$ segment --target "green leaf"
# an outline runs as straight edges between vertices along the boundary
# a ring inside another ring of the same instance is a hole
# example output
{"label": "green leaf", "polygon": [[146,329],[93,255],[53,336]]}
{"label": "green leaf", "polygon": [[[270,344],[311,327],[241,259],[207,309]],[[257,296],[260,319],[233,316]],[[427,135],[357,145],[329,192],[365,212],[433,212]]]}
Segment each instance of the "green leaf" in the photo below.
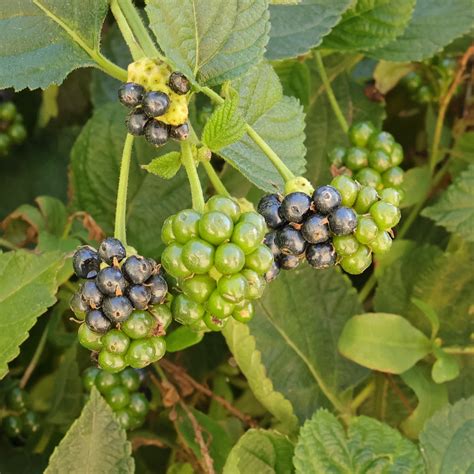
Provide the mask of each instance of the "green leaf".
{"label": "green leaf", "polygon": [[404,372],[429,353],[432,349],[430,340],[422,333],[401,316],[393,314],[381,313],[368,313],[352,317],[346,324],[339,340],[339,351],[346,357],[366,367],[379,371],[397,374]]}
{"label": "green leaf", "polygon": [[429,321],[431,325],[431,339],[435,338],[439,330],[440,325],[439,318],[436,312],[428,305],[423,301],[417,298],[412,298],[411,300],[414,305],[424,314]]}
{"label": "green leaf", "polygon": [[177,173],[181,167],[181,153],[174,151],[158,157],[153,159],[150,163],[146,165],[142,165],[142,168],[151,173],[165,179],[170,179],[174,177]]}
{"label": "green leaf", "polygon": [[440,410],[427,422],[423,431],[420,435],[421,448],[425,459],[427,472],[434,474],[471,473],[474,468],[474,461],[472,447],[474,443],[474,396],[466,400],[461,400],[453,405],[449,405]]}
{"label": "green leaf", "polygon": [[180,326],[166,336],[166,346],[167,352],[177,352],[185,349],[199,343],[203,339],[204,333],[191,330],[189,327],[184,326]]}
{"label": "green leaf", "polygon": [[441,384],[453,380],[459,376],[460,372],[460,367],[457,358],[453,355],[449,354],[445,352],[441,349],[434,350],[434,352],[437,359],[433,365],[431,375],[433,380],[438,384]]}
{"label": "green leaf", "polygon": [[401,429],[410,438],[416,439],[423,428],[427,420],[439,409],[448,403],[448,395],[446,386],[434,383],[430,375],[428,368],[424,366],[417,365],[400,375],[404,383],[414,391],[418,400],[418,404],[411,414],[401,423]]}
{"label": "green leaf", "polygon": [[411,63],[407,62],[403,63],[386,61],[382,61],[377,62],[373,75],[376,88],[383,94],[385,94],[395,87],[402,78],[411,71],[414,67]]}
{"label": "green leaf", "polygon": [[[116,103],[109,103],[98,109],[84,127],[71,152],[71,183],[74,191],[73,202],[75,208],[89,212],[108,235],[113,234],[113,229],[120,162],[126,131],[123,125],[125,114],[123,107]],[[190,194],[184,173],[179,173],[173,181],[164,181],[141,169],[141,165],[149,162],[156,154],[156,148],[150,146],[143,140],[135,140],[128,187],[128,200],[127,223],[129,243],[141,253],[150,257],[158,257],[163,247],[158,230],[166,217],[191,204]]]}
{"label": "green leaf", "polygon": [[[80,67],[94,66],[94,62],[79,44],[78,39],[91,50],[98,51],[102,24],[108,9],[108,2],[104,0],[84,0],[73,7],[70,3],[59,0],[37,0],[31,1],[23,0],[4,4],[0,13],[0,29],[2,33],[2,41],[0,47],[0,89],[12,87],[18,90],[25,89],[47,88],[50,84],[60,84],[71,71]],[[59,23],[67,27],[75,38],[71,37]]]}
{"label": "green leaf", "polygon": [[19,354],[19,345],[27,339],[29,330],[34,326],[38,317],[57,301],[55,297],[57,289],[57,273],[64,263],[63,255],[57,252],[52,252],[38,255],[25,251],[17,251],[0,254],[0,380],[7,372],[7,364]]}
{"label": "green leaf", "polygon": [[407,170],[404,175],[404,180],[401,187],[403,192],[403,198],[400,206],[403,208],[409,207],[422,201],[427,196],[431,186],[431,173],[428,165],[413,167]]}
{"label": "green leaf", "polygon": [[45,474],[62,474],[66,472],[75,474],[107,472],[121,474],[134,473],[134,461],[131,455],[131,445],[127,439],[126,432],[119,424],[112,410],[94,387],[90,397],[80,416],[74,423],[51,455]]}
{"label": "green leaf", "polygon": [[304,0],[296,5],[270,5],[270,18],[271,26],[269,43],[267,47],[266,56],[270,59],[281,59],[294,57],[304,54],[321,43],[323,39],[340,20],[342,14],[351,4],[351,0],[334,0],[330,2],[323,0]]}
{"label": "green leaf", "polygon": [[404,32],[393,41],[379,49],[369,50],[368,55],[381,59],[398,62],[405,61],[418,61],[431,57],[457,38],[468,32],[472,27],[473,19],[471,14],[467,13],[472,11],[472,0],[451,0],[447,2],[440,2],[436,0],[417,0],[414,12],[411,20]]}
{"label": "green leaf", "polygon": [[323,47],[342,51],[358,51],[378,48],[390,42],[403,33],[412,15],[417,0],[357,0],[354,6],[345,12],[341,20],[324,40]]}
{"label": "green leaf", "polygon": [[166,474],[194,474],[195,472],[191,464],[187,463],[177,463],[170,465],[166,472]]}
{"label": "green leaf", "polygon": [[408,440],[403,438],[399,432],[374,419],[363,416],[351,419],[347,435],[337,418],[326,410],[321,409],[317,411],[311,419],[307,421],[301,429],[293,461],[297,474],[344,473],[377,473],[381,472],[418,474],[424,472],[423,461],[417,447]]}
{"label": "green leaf", "polygon": [[215,0],[211,2],[204,0],[148,0],[146,10],[150,20],[150,26],[165,54],[179,70],[191,78],[195,78],[200,84],[215,85],[242,75],[252,66],[259,63],[264,53],[264,49],[268,41],[269,15],[266,0]]}
{"label": "green leaf", "polygon": [[430,218],[440,225],[446,228],[449,232],[458,234],[464,239],[469,242],[474,242],[474,164],[471,164],[465,171],[460,174],[441,196],[439,200],[432,206],[426,208],[422,211],[422,215]]}
{"label": "green leaf", "polygon": [[245,131],[245,123],[242,116],[238,110],[239,98],[237,94],[233,94],[231,98],[216,108],[205,125],[202,134],[202,141],[211,151],[218,152],[223,148],[241,139]]}
{"label": "green leaf", "polygon": [[467,131],[457,137],[457,138],[452,151],[452,159],[450,169],[452,175],[458,175],[462,171],[469,165],[474,163],[474,131]]}
{"label": "green leaf", "polygon": [[310,70],[307,64],[298,60],[287,60],[285,61],[278,61],[273,64],[275,71],[278,75],[283,87],[283,93],[288,96],[292,96],[297,98],[304,107],[308,106],[310,102],[311,84]]}
{"label": "green leaf", "polygon": [[[246,122],[253,127],[262,138],[277,154],[294,173],[298,175],[304,172],[305,159],[304,134],[304,114],[301,106],[296,99],[284,96],[278,77],[269,64],[262,63],[250,71],[246,76],[232,84],[239,94],[239,110]],[[239,141],[222,149],[219,154],[228,162],[259,188],[271,192],[275,192],[276,187],[283,189],[283,181],[267,157],[246,133]]]}
{"label": "green leaf", "polygon": [[292,461],[294,446],[286,437],[274,431],[251,429],[243,435],[232,449],[228,457],[222,474],[245,474],[250,473],[281,474],[286,474],[293,471]]}

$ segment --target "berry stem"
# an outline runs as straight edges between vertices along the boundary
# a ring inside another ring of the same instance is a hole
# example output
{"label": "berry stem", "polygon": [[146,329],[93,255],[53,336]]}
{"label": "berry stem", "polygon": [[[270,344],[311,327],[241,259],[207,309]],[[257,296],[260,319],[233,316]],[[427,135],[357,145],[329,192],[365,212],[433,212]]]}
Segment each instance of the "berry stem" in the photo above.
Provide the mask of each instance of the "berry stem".
{"label": "berry stem", "polygon": [[201,185],[195,164],[191,144],[187,141],[183,141],[181,144],[181,155],[182,163],[186,171],[191,191],[193,209],[201,213],[204,211],[204,199]]}
{"label": "berry stem", "polygon": [[[268,144],[265,141],[247,122],[245,128],[248,135],[268,158],[281,176],[285,182],[287,182],[295,178],[295,176]],[[198,91],[203,93],[217,103],[221,104],[225,101],[220,95],[208,87],[202,87],[196,86]]]}
{"label": "berry stem", "polygon": [[20,381],[19,387],[23,389],[27,384],[32,374],[38,363],[45,346],[47,338],[49,327],[49,323],[44,329],[42,335],[31,360],[24,373]]}
{"label": "berry stem", "polygon": [[326,72],[320,53],[316,51],[315,54],[316,65],[319,74],[323,83],[331,106],[341,127],[343,131],[347,134],[349,127],[348,123],[339,105],[332,89],[331,84]]}
{"label": "berry stem", "polygon": [[350,405],[352,412],[356,413],[358,409],[375,391],[375,380],[370,380],[366,386],[358,393],[352,401]]}
{"label": "berry stem", "polygon": [[217,193],[224,196],[230,197],[230,194],[223,183],[212,165],[210,161],[202,161],[202,164],[207,174],[212,185]]}
{"label": "berry stem", "polygon": [[126,237],[126,215],[127,199],[128,183],[132,151],[134,138],[133,135],[127,134],[124,145],[120,169],[119,182],[118,186],[116,207],[115,224],[114,237],[121,241],[124,246],[127,246]]}
{"label": "berry stem", "polygon": [[474,346],[464,346],[466,347],[458,346],[453,346],[449,347],[442,347],[443,351],[449,354],[458,355],[474,355]]}

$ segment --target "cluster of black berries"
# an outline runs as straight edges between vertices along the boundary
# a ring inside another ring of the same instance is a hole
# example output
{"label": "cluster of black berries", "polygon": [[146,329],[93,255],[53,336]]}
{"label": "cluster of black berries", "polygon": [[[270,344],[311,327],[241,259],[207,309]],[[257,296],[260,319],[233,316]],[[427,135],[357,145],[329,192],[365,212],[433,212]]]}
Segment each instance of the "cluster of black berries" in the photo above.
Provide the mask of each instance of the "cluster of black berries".
{"label": "cluster of black berries", "polygon": [[[136,136],[144,135],[147,141],[155,146],[162,146],[171,138],[177,140],[185,140],[189,134],[189,126],[187,122],[181,123],[177,125],[171,125],[175,121],[173,115],[174,108],[169,94],[162,90],[154,90],[146,91],[145,87],[137,83],[129,82],[122,85],[119,91],[119,98],[122,104],[132,109],[127,118],[127,128],[129,133]],[[184,95],[188,93],[190,88],[189,82],[185,76],[178,72],[173,72],[170,76],[168,82],[168,86],[175,94]]]}
{"label": "cluster of black berries", "polygon": [[75,275],[86,280],[71,300],[71,308],[79,320],[84,320],[79,329],[79,341],[85,347],[94,351],[99,351],[98,360],[100,367],[110,372],[117,372],[122,370],[128,365],[135,368],[141,368],[159,359],[164,355],[166,347],[162,334],[171,321],[170,309],[164,304],[168,289],[161,267],[153,260],[137,255],[126,256],[126,249],[118,239],[108,237],[100,243],[98,251],[89,246],[79,247],[73,257]]}
{"label": "cluster of black berries", "polygon": [[26,129],[23,123],[23,116],[18,112],[14,103],[10,101],[6,101],[0,104],[0,157],[8,155],[9,152],[12,146],[16,144],[21,144],[25,139],[27,135]]}
{"label": "cluster of black berries", "polygon": [[29,408],[28,393],[17,385],[15,385],[6,392],[5,401],[5,412],[7,415],[2,419],[1,426],[1,431],[12,441],[16,443],[23,443],[29,438],[38,432],[41,426],[39,414]]}

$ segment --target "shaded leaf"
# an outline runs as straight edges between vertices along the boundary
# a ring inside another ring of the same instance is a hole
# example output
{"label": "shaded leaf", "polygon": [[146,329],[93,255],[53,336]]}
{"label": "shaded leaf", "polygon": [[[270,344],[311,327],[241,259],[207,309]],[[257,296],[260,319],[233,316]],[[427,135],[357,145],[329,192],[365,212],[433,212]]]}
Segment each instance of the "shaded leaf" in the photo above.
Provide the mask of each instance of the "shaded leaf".
{"label": "shaded leaf", "polygon": [[180,326],[174,330],[166,336],[166,346],[167,352],[177,352],[185,349],[199,343],[203,339],[204,333],[191,330],[189,327],[184,326]]}
{"label": "shaded leaf", "polygon": [[395,87],[400,80],[413,69],[414,66],[410,63],[391,62],[382,60],[378,62],[375,68],[373,76],[375,81],[376,88],[383,94],[385,94]]}
{"label": "shaded leaf", "polygon": [[447,353],[440,349],[435,350],[435,355],[437,359],[433,365],[431,374],[433,381],[438,384],[442,384],[448,381],[453,380],[459,376],[460,372],[460,367],[457,358],[453,355]]}
{"label": "shaded leaf", "polygon": [[181,165],[181,154],[178,152],[171,152],[153,159],[150,163],[146,165],[142,165],[142,168],[151,173],[165,179],[170,179],[174,177],[180,169]]}
{"label": "shaded leaf", "polygon": [[273,66],[281,81],[284,94],[288,96],[292,96],[297,98],[304,107],[308,106],[310,101],[311,83],[310,70],[306,63],[296,60],[276,61]]}
{"label": "shaded leaf", "polygon": [[403,192],[403,198],[400,206],[403,208],[409,207],[420,202],[426,198],[431,186],[431,173],[428,166],[419,166],[417,167],[413,167],[407,170],[404,175],[404,179],[401,188]]}

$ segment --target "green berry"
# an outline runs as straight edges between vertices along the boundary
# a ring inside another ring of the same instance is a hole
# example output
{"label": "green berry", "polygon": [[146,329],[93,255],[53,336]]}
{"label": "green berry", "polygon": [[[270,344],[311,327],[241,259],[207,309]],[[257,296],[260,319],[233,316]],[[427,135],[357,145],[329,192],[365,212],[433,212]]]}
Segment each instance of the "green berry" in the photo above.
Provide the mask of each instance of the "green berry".
{"label": "green berry", "polygon": [[236,320],[242,323],[248,323],[253,318],[254,314],[254,307],[252,303],[244,300],[236,306],[231,316]]}
{"label": "green berry", "polygon": [[391,162],[391,166],[398,166],[403,162],[404,156],[403,150],[402,146],[398,143],[395,143],[391,154],[390,157]]}
{"label": "green berry", "polygon": [[10,137],[6,134],[4,133],[0,133],[0,151],[2,154],[6,154],[8,151],[11,145],[11,141]]}
{"label": "green berry", "polygon": [[132,393],[130,396],[130,400],[128,410],[132,415],[138,418],[144,418],[148,414],[149,408],[149,403],[147,399],[144,394],[140,393]]}
{"label": "green berry", "polygon": [[214,257],[215,251],[214,246],[201,239],[195,238],[187,242],[182,251],[182,260],[184,264],[192,273],[203,274],[208,272],[214,264]]}
{"label": "green berry", "polygon": [[256,272],[250,269],[244,269],[241,273],[246,279],[248,284],[246,293],[245,298],[250,300],[259,299],[263,294],[266,284],[265,279]]}
{"label": "green berry", "polygon": [[354,124],[349,128],[348,135],[350,140],[352,144],[358,147],[366,147],[367,144],[371,136],[376,132],[376,127],[370,122],[367,121],[363,122],[359,122]]}
{"label": "green berry", "polygon": [[173,230],[173,220],[174,216],[170,216],[165,219],[161,231],[161,239],[165,245],[169,245],[174,242],[176,238],[175,237]]}
{"label": "green berry", "polygon": [[429,86],[425,85],[422,85],[415,93],[415,97],[416,101],[422,104],[425,104],[431,102],[434,98],[434,94],[432,90]]}
{"label": "green berry", "polygon": [[359,218],[357,227],[354,233],[357,240],[362,244],[367,244],[372,241],[376,238],[378,232],[378,228],[374,220],[370,217],[363,216]]}
{"label": "green berry", "polygon": [[6,416],[2,421],[2,430],[6,434],[8,438],[13,439],[19,438],[21,436],[22,428],[23,428],[22,423],[20,417],[16,416]]}
{"label": "green berry", "polygon": [[123,429],[128,430],[130,429],[133,423],[132,416],[128,410],[126,409],[122,409],[115,412],[115,416],[120,425]]}
{"label": "green berry", "polygon": [[333,244],[336,251],[339,256],[347,256],[351,255],[355,253],[359,247],[359,242],[354,235],[350,234],[351,235],[333,236]]}
{"label": "green berry", "polygon": [[264,274],[272,267],[273,261],[273,255],[271,251],[267,246],[262,244],[255,251],[245,257],[245,264],[247,268],[255,271],[260,275]]}
{"label": "green berry", "polygon": [[26,138],[27,136],[27,132],[25,127],[21,124],[13,124],[9,127],[8,132],[8,134],[11,139],[15,144],[19,144],[23,142]]}
{"label": "green berry", "polygon": [[368,148],[371,150],[380,150],[384,151],[389,155],[391,155],[395,141],[394,137],[389,133],[384,131],[380,131],[382,132],[375,133],[371,136],[368,142]]}
{"label": "green berry", "polygon": [[248,289],[248,283],[246,278],[242,274],[238,273],[231,275],[223,276],[219,281],[217,285],[217,289],[220,295],[226,300],[232,303],[238,303],[244,299],[247,293]]}
{"label": "green berry", "polygon": [[267,226],[265,220],[262,215],[255,212],[246,212],[240,215],[238,223],[246,223],[253,224],[258,230],[260,234],[263,238],[267,231]]}
{"label": "green berry", "polygon": [[22,412],[27,408],[28,404],[28,395],[26,391],[18,387],[14,387],[7,393],[6,400],[7,407],[12,410]]}
{"label": "green berry", "polygon": [[184,278],[191,275],[192,273],[185,265],[182,258],[183,246],[177,243],[172,243],[164,249],[161,258],[161,262],[163,266],[167,273],[176,278]]}
{"label": "green berry", "polygon": [[82,380],[85,390],[89,392],[95,384],[96,376],[100,373],[100,369],[96,367],[88,367],[84,372],[82,376]]}
{"label": "green berry", "polygon": [[397,225],[401,217],[400,209],[389,203],[383,201],[379,201],[371,206],[370,213],[375,222],[380,230],[385,231],[390,229]]}
{"label": "green berry", "polygon": [[197,321],[188,326],[187,327],[192,331],[196,333],[202,333],[209,332],[209,329],[203,319],[201,319]]}
{"label": "green berry", "polygon": [[162,358],[165,355],[166,351],[166,343],[164,338],[160,336],[154,336],[149,338],[149,340],[153,346],[155,354],[154,359],[153,357],[153,362],[155,362]]}
{"label": "green berry", "polygon": [[354,171],[359,170],[368,166],[368,153],[366,149],[362,148],[354,147],[350,147],[347,151],[345,158],[345,165],[350,169]]}
{"label": "green berry", "polygon": [[207,202],[205,207],[207,211],[217,211],[225,214],[231,218],[233,222],[237,222],[240,216],[240,207],[233,199],[223,196],[217,195],[210,198]]}
{"label": "green berry", "polygon": [[119,373],[120,381],[123,386],[128,389],[129,392],[133,392],[137,391],[140,386],[140,377],[138,372],[134,368],[127,367],[123,371]]}
{"label": "green berry", "polygon": [[381,200],[382,200],[393,205],[397,207],[399,207],[401,200],[401,194],[398,190],[389,187],[381,191],[380,196]]}
{"label": "green berry", "polygon": [[342,199],[341,205],[347,207],[352,207],[357,197],[358,192],[359,188],[358,184],[351,178],[347,176],[339,175],[334,178],[331,182],[331,185],[337,189],[341,195]]}
{"label": "green berry", "polygon": [[131,342],[130,346],[125,356],[125,360],[127,364],[134,368],[142,368],[147,366],[153,361],[155,357],[155,353],[154,344],[148,339],[138,339]]}
{"label": "green berry", "polygon": [[119,374],[111,373],[104,371],[99,371],[96,377],[95,381],[95,385],[101,394],[105,394],[114,387],[121,385],[121,380]]}
{"label": "green berry", "polygon": [[364,168],[358,172],[355,176],[355,180],[359,182],[362,186],[370,186],[376,189],[380,189],[382,186],[382,179],[380,173],[379,173],[371,168]]}
{"label": "green berry", "polygon": [[121,331],[116,329],[112,329],[105,334],[102,339],[103,346],[108,352],[116,354],[124,354],[127,350],[129,346],[130,342],[129,338],[125,333]]}
{"label": "green berry", "polygon": [[239,246],[246,255],[253,252],[262,241],[264,236],[259,229],[252,224],[247,222],[239,222],[235,227],[232,235],[231,242]]}
{"label": "green berry", "polygon": [[383,254],[389,251],[392,245],[392,239],[388,232],[384,231],[380,231],[375,238],[369,245],[374,254]]}
{"label": "green berry", "polygon": [[369,153],[368,162],[370,167],[375,170],[381,173],[389,169],[392,165],[391,158],[385,151],[381,150],[373,150]]}
{"label": "green berry", "polygon": [[227,319],[221,319],[211,315],[210,313],[206,313],[203,318],[203,320],[208,329],[209,329],[216,332],[221,331],[226,325],[228,321]]}
{"label": "green berry", "polygon": [[124,408],[128,406],[130,402],[130,395],[128,389],[123,386],[114,387],[106,393],[105,398],[110,407],[114,410],[119,410]]}
{"label": "green berry", "polygon": [[208,299],[211,294],[214,290],[216,286],[216,281],[208,275],[196,275],[191,278],[186,279],[181,282],[181,286],[183,293],[194,301],[198,303],[205,303]]}
{"label": "green berry", "polygon": [[17,110],[15,104],[12,102],[5,102],[0,104],[0,119],[1,121],[12,122],[17,114]]}
{"label": "green berry", "polygon": [[205,311],[203,306],[184,295],[180,294],[173,299],[171,306],[172,313],[175,320],[181,324],[185,325],[189,325],[199,320],[203,317]]}
{"label": "green berry", "polygon": [[126,321],[122,323],[121,329],[126,335],[132,339],[140,339],[149,336],[157,326],[157,321],[148,311],[134,310]]}
{"label": "green berry", "polygon": [[396,166],[386,171],[382,174],[382,182],[385,187],[394,187],[396,188],[401,186],[403,182],[404,178],[404,171],[400,167]]}
{"label": "green berry", "polygon": [[239,272],[245,264],[245,255],[241,248],[237,245],[232,243],[226,243],[221,245],[216,249],[215,258],[215,266],[218,271],[223,274],[231,274]]}
{"label": "green berry", "polygon": [[203,215],[202,219],[199,223],[199,233],[202,239],[214,245],[218,245],[231,238],[234,226],[232,218],[222,212],[216,211],[212,211]]}
{"label": "green berry", "polygon": [[370,265],[372,261],[371,253],[368,247],[364,245],[360,245],[357,251],[353,254],[349,256],[342,258],[340,264],[344,271],[348,272],[347,273],[355,275],[363,273]]}
{"label": "green berry", "polygon": [[223,298],[216,289],[211,295],[208,301],[207,306],[207,311],[213,316],[220,319],[224,319],[230,316],[234,309],[234,304],[231,303]]}
{"label": "green berry", "polygon": [[150,312],[157,322],[157,324],[162,330],[166,330],[172,321],[172,314],[170,308],[164,304],[155,305],[147,310]]}
{"label": "green berry", "polygon": [[34,411],[29,410],[22,414],[20,418],[22,426],[22,435],[26,438],[30,437],[39,432],[41,427],[41,423],[40,416]]}
{"label": "green berry", "polygon": [[126,362],[122,355],[112,353],[104,349],[99,352],[98,362],[101,368],[105,371],[112,373],[116,373],[122,371],[126,366]]}
{"label": "green berry", "polygon": [[173,219],[172,225],[172,229],[176,239],[178,243],[185,244],[191,239],[199,236],[199,222],[201,218],[201,214],[193,210],[189,209],[185,209],[176,214]]}
{"label": "green berry", "polygon": [[404,85],[406,86],[409,91],[413,93],[414,92],[423,84],[423,80],[421,76],[418,72],[414,71],[412,71],[405,76],[403,80]]}
{"label": "green berry", "polygon": [[353,207],[355,211],[359,214],[364,214],[368,212],[372,204],[378,201],[378,193],[373,187],[369,186],[362,186],[360,189]]}
{"label": "green berry", "polygon": [[337,168],[341,168],[344,165],[346,153],[346,148],[341,146],[338,146],[334,148],[328,153],[328,157],[329,163]]}

